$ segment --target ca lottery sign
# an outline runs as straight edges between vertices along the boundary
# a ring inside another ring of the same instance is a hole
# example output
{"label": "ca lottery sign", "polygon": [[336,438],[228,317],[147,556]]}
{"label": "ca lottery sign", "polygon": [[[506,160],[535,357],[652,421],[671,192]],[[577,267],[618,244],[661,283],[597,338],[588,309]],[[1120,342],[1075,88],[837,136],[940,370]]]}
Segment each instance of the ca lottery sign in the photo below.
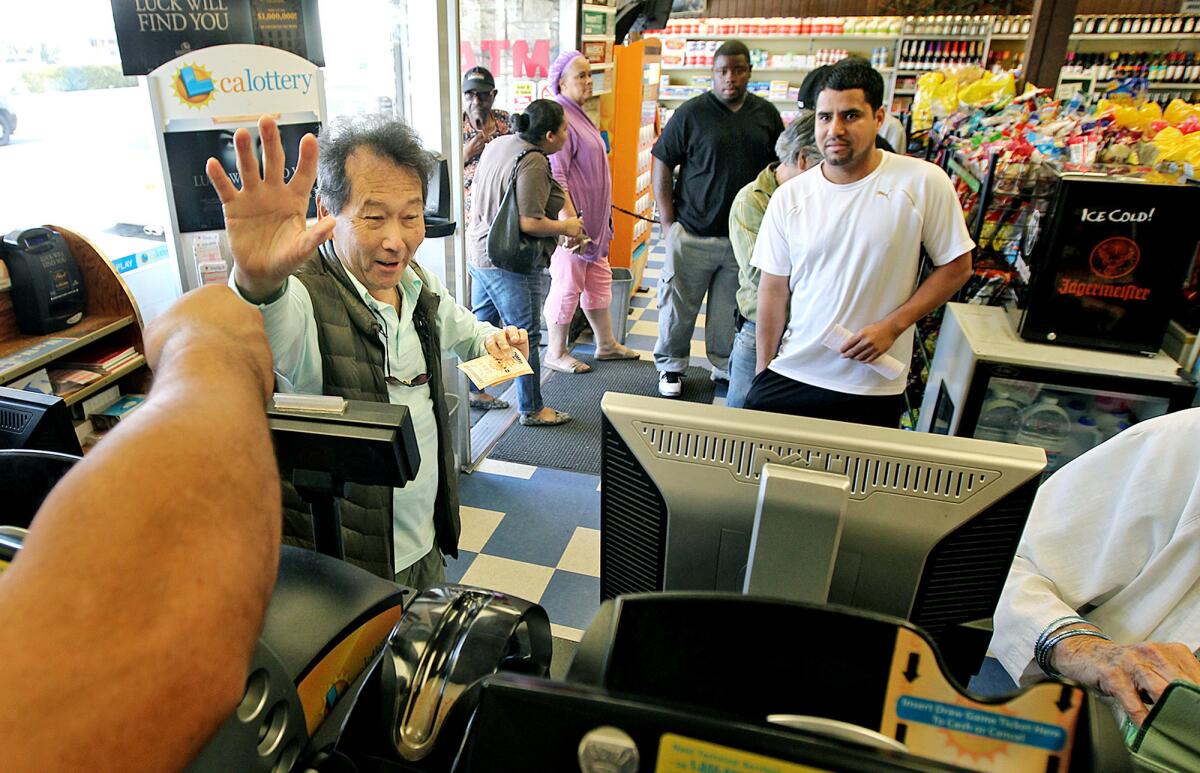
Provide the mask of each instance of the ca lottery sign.
{"label": "ca lottery sign", "polygon": [[280,50],[250,45],[226,45],[200,50],[165,63],[151,74],[151,80],[158,92],[159,105],[165,124],[162,128],[171,132],[171,121],[188,121],[190,128],[198,128],[193,119],[208,119],[217,123],[227,123],[236,119],[264,114],[294,115],[304,113],[319,116],[321,104],[319,69],[303,58]]}

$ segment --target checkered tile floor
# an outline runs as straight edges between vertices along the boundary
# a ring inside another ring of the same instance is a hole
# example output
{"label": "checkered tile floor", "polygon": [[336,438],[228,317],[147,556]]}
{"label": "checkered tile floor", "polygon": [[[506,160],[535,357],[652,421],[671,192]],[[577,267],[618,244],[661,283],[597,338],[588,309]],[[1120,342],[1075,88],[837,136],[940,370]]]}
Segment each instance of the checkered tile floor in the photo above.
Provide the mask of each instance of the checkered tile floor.
{"label": "checkered tile floor", "polygon": [[[449,581],[495,589],[542,605],[549,614],[554,636],[577,642],[599,606],[599,477],[488,459],[472,474],[459,477],[463,527],[459,559],[450,561],[447,572]],[[625,344],[639,351],[643,360],[650,360],[657,335],[658,309],[654,292],[663,263],[664,246],[656,231],[643,282],[648,292],[634,294]],[[692,340],[691,365],[709,368],[704,349],[704,309],[702,305]],[[723,404],[725,387],[718,383],[715,403]]]}

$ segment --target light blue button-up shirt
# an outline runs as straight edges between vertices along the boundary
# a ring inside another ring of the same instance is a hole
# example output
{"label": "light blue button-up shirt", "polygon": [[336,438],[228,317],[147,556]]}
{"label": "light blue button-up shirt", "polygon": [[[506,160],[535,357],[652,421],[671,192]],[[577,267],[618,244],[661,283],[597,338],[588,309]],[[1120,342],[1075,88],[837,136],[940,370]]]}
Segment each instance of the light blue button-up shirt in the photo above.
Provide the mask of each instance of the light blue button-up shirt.
{"label": "light blue button-up shirt", "polygon": [[[432,515],[439,480],[437,432],[429,384],[410,386],[388,384],[389,402],[409,408],[422,461],[416,477],[403,488],[393,489],[393,524],[395,571],[409,567],[431,550],[436,539]],[[313,306],[308,291],[301,282],[288,280],[283,296],[269,304],[260,304],[273,358],[273,365],[283,391],[313,394],[322,394],[323,370]],[[371,309],[385,330],[390,375],[407,383],[428,371],[428,367],[440,367],[440,363],[426,364],[412,316],[423,283],[410,265],[398,285],[402,299],[399,313],[393,305],[375,299],[351,273],[346,273],[365,304]],[[471,312],[455,302],[437,276],[425,271],[429,289],[440,298],[436,321],[442,347],[465,361],[486,354],[484,340],[498,329],[489,324],[477,321]]]}

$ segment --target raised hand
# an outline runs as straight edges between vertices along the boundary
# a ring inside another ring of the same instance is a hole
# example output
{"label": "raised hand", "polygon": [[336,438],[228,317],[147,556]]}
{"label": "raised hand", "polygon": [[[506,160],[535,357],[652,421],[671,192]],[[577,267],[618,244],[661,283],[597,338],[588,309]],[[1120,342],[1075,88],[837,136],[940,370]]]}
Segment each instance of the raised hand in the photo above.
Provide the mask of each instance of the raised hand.
{"label": "raised hand", "polygon": [[318,151],[316,138],[308,133],[300,140],[298,165],[290,181],[284,183],[285,157],[277,125],[272,118],[263,115],[258,122],[264,157],[262,173],[253,151],[250,133],[244,128],[236,130],[234,141],[242,187],[239,191],[216,159],[209,158],[205,170],[222,203],[226,228],[235,263],[235,283],[251,300],[260,300],[271,296],[333,231],[335,219],[323,216],[310,230],[305,223],[309,197],[315,181]]}

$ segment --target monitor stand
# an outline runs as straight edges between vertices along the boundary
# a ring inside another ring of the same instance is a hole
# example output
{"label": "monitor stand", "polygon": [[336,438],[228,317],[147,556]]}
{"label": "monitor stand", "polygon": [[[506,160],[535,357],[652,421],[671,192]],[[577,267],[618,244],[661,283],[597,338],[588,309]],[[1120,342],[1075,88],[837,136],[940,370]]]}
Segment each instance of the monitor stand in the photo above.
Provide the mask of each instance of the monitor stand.
{"label": "monitor stand", "polygon": [[777,464],[766,464],[762,468],[743,593],[818,604],[826,604],[840,542],[850,489],[850,482],[845,476],[813,471]]}
{"label": "monitor stand", "polygon": [[295,469],[292,474],[292,482],[301,498],[310,507],[314,544],[314,549],[318,552],[343,561],[345,556],[338,499],[344,496],[344,482],[327,472],[301,469]]}

